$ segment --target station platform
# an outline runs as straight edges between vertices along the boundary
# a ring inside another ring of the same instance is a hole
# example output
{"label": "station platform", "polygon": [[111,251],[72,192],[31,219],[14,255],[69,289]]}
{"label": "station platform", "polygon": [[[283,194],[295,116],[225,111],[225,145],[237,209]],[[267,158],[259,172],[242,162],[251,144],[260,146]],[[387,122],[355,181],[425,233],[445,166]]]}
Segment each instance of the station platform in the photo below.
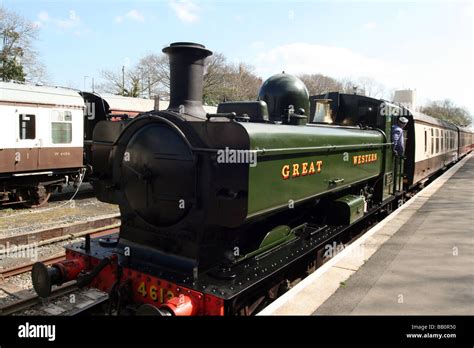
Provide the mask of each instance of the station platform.
{"label": "station platform", "polygon": [[401,207],[293,288],[262,311],[260,315],[474,315],[474,156],[468,155]]}

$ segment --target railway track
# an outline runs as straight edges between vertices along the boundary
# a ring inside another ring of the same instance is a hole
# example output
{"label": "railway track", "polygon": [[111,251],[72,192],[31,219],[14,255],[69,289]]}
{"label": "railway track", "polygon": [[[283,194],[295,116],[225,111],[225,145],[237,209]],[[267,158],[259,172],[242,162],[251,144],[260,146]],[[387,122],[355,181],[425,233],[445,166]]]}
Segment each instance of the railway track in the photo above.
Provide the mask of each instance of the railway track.
{"label": "railway track", "polygon": [[[106,301],[109,295],[97,289],[78,289],[75,281],[69,282],[52,290],[51,296],[44,300],[36,295],[25,295],[26,290],[16,287],[8,282],[8,278],[30,272],[35,262],[21,264],[4,270],[0,274],[0,289],[12,296],[19,299],[0,307],[0,315],[76,315],[91,310],[100,304]],[[118,232],[118,225],[114,224],[80,232],[69,237],[73,239],[82,236],[88,235],[95,238]],[[50,256],[39,261],[45,264],[50,265],[65,259],[65,252]],[[60,301],[60,306],[55,302]],[[55,241],[47,240],[51,243]],[[74,299],[73,303],[70,299]]]}
{"label": "railway track", "polygon": [[[79,238],[88,235],[92,237],[99,237],[118,232],[120,224],[118,221],[119,216],[81,223],[76,223],[71,225],[47,230],[39,231],[33,234],[41,241],[33,246],[36,247],[63,241]],[[21,264],[5,269],[0,269],[0,280],[4,280],[9,277],[17,275],[31,271],[34,261],[26,263]],[[22,236],[13,236],[0,239],[0,244],[7,245],[18,245],[24,248],[28,247],[29,243],[22,243],[25,237],[23,234]],[[48,265],[65,259],[65,252],[57,254],[38,261],[40,261]],[[102,225],[103,226],[92,228],[87,227]]]}
{"label": "railway track", "polygon": [[[68,200],[73,196],[74,192],[68,191],[62,191],[64,192],[59,192],[52,194],[49,200],[49,202],[67,201]],[[75,199],[86,198],[94,197],[94,192],[92,188],[93,187],[86,187],[88,188],[80,189],[75,196]]]}
{"label": "railway track", "polygon": [[0,307],[0,315],[6,316],[11,315],[67,315],[69,316],[81,314],[85,312],[93,310],[97,306],[107,301],[108,294],[99,290],[90,288],[79,289],[75,281],[71,281],[60,286],[52,290],[51,294],[47,299],[43,299],[36,295],[31,295]]}
{"label": "railway track", "polygon": [[[91,309],[106,300],[107,294],[95,289],[78,289],[74,282],[67,283],[53,290],[51,297],[46,300],[30,294],[27,290],[10,283],[8,278],[30,272],[36,261],[25,262],[4,269],[0,268],[0,289],[14,301],[0,307],[0,315],[75,315]],[[0,243],[4,245],[18,245],[23,248],[31,246],[27,241],[40,240],[34,247],[43,246],[69,240],[73,240],[87,235],[94,238],[118,232],[120,224],[118,214],[90,221],[75,223],[16,236],[9,236],[0,239]],[[65,252],[60,252],[45,257],[37,261],[50,265],[65,259]],[[71,303],[71,297],[75,302]]]}
{"label": "railway track", "polygon": [[[56,192],[51,194],[47,202],[44,206],[35,208],[28,208],[31,209],[47,209],[47,204],[57,202],[67,201],[74,197],[74,199],[81,199],[94,197],[94,190],[90,187],[79,190],[74,196],[74,192],[66,188],[66,190],[62,192]],[[27,200],[21,200],[17,201],[5,202],[0,202],[0,209],[12,209],[20,211],[27,209],[24,204],[30,202]]]}

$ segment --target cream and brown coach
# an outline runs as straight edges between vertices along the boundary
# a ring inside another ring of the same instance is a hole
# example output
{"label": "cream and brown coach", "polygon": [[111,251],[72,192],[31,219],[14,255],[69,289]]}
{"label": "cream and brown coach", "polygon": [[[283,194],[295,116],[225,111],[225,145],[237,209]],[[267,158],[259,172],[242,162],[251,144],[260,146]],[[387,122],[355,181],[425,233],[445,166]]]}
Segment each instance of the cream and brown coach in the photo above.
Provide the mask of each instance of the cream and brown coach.
{"label": "cream and brown coach", "polygon": [[37,206],[45,203],[51,193],[68,181],[78,179],[80,171],[83,167],[84,111],[84,100],[76,90],[56,87],[35,86],[9,82],[0,82],[0,117],[2,121],[0,129],[0,204],[6,204],[22,202],[26,205]]}

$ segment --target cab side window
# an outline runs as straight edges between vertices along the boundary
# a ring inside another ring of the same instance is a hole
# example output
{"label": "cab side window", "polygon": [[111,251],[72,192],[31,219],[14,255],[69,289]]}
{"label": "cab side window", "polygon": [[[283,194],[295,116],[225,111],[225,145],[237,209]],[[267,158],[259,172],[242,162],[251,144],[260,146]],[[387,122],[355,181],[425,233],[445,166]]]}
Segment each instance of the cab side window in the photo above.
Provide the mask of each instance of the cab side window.
{"label": "cab side window", "polygon": [[19,139],[23,140],[28,139],[35,139],[36,137],[36,128],[35,115],[31,114],[20,114],[19,117]]}

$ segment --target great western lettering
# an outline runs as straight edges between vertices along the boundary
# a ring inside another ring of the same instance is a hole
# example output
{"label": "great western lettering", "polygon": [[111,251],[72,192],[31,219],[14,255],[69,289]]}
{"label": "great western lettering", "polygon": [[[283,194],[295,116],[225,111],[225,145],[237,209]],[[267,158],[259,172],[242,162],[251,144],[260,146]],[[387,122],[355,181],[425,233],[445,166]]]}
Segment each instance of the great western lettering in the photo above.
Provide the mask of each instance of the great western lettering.
{"label": "great western lettering", "polygon": [[286,179],[306,176],[313,175],[316,173],[320,173],[324,161],[319,160],[315,161],[299,163],[287,164],[282,167],[281,172],[282,177],[286,180]]}

